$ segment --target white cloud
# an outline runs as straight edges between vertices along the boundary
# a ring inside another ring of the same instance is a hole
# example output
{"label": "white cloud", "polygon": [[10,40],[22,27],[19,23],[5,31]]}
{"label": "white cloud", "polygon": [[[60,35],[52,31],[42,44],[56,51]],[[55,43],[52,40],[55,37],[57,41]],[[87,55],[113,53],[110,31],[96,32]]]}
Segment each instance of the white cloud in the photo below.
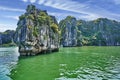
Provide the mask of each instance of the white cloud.
{"label": "white cloud", "polygon": [[3,32],[9,29],[10,30],[15,30],[16,29],[16,25],[10,24],[0,24],[0,32]]}
{"label": "white cloud", "polygon": [[119,5],[120,4],[120,0],[113,0],[116,5]]}
{"label": "white cloud", "polygon": [[[120,20],[117,18],[120,18],[120,15],[116,13],[106,10],[107,9],[96,5],[90,4],[88,3],[90,2],[86,3],[81,3],[73,1],[68,0],[64,1],[55,0],[57,1],[58,1],[58,5],[57,2],[51,3],[53,2],[48,2],[49,4],[46,4],[47,2],[45,3],[44,4],[44,5],[53,7],[59,9],[70,11],[78,13],[80,13],[80,15],[77,16],[80,18],[84,18],[90,20],[91,20],[102,17],[111,19]],[[85,15],[81,15],[81,12],[83,14],[87,14]],[[120,0],[118,1],[116,1],[120,3]],[[51,0],[53,1],[55,1],[53,0]]]}
{"label": "white cloud", "polygon": [[[102,13],[100,11],[96,9],[97,12],[96,13],[94,9],[91,9],[90,5],[87,3],[88,4],[80,3],[75,1],[69,0],[63,0],[65,1],[61,0],[39,0],[38,4],[43,4],[43,5],[55,8],[68,11],[74,12],[79,14],[78,17],[80,18],[84,18],[85,19],[92,20],[100,17],[103,15],[100,15]],[[80,15],[82,14],[87,14],[85,15]],[[102,9],[100,8],[99,8],[100,10]],[[100,14],[98,14],[99,12]],[[69,15],[68,13],[67,15]]]}
{"label": "white cloud", "polygon": [[38,4],[42,4],[46,1],[44,0],[39,0],[38,3]]}
{"label": "white cloud", "polygon": [[34,3],[38,0],[23,0],[21,1],[26,2],[31,1],[29,2]]}
{"label": "white cloud", "polygon": [[19,16],[3,16],[6,18],[15,19],[15,20],[19,20]]}
{"label": "white cloud", "polygon": [[100,16],[94,15],[85,15],[78,17],[86,20],[93,20],[97,18],[100,18]]}
{"label": "white cloud", "polygon": [[10,11],[21,12],[25,12],[25,10],[21,9],[12,8],[8,7],[0,6],[0,10]]}
{"label": "white cloud", "polygon": [[[53,12],[47,12],[51,15],[55,15],[57,17],[61,16],[62,18],[66,18],[68,15],[76,17],[78,19],[91,20],[93,20],[97,18],[100,18],[100,16],[94,15],[87,15],[89,14],[85,15],[83,14],[79,15],[81,14],[71,13],[65,13]],[[58,19],[58,23],[60,20],[61,19]]]}
{"label": "white cloud", "polygon": [[23,2],[27,2],[29,0],[22,0]]}
{"label": "white cloud", "polygon": [[48,6],[59,9],[64,10],[75,12],[81,13],[85,13],[87,12],[80,10],[82,9],[86,7],[87,7],[87,5],[79,3],[74,1],[66,0],[65,1],[61,0],[46,0],[46,2],[45,0],[43,4],[46,6]]}
{"label": "white cloud", "polygon": [[[80,18],[84,18],[87,19],[88,17],[88,20],[92,20],[100,17],[104,17],[112,19],[118,19],[115,17],[119,17],[120,19],[120,16],[117,14],[113,12],[111,12],[107,10],[106,9],[99,6],[99,7],[95,5],[91,4],[90,5],[90,1],[88,1],[85,3],[75,2],[77,1],[71,0],[40,0],[36,1],[41,5],[41,4],[45,6],[51,7],[62,10],[69,11],[79,14],[78,17],[80,16]],[[120,3],[120,0],[114,0],[117,4]],[[81,15],[81,14],[85,14],[86,15]],[[55,17],[57,15],[56,13]]]}
{"label": "white cloud", "polygon": [[30,0],[31,3],[35,3],[37,1],[35,0]]}

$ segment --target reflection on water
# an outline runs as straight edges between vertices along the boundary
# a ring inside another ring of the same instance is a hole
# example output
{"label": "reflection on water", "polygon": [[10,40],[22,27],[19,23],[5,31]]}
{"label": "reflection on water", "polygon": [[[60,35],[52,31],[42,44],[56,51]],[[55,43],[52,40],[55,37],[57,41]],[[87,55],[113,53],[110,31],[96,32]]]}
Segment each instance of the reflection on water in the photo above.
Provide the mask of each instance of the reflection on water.
{"label": "reflection on water", "polygon": [[0,80],[12,80],[6,75],[10,75],[10,71],[14,68],[17,63],[18,57],[19,56],[18,49],[17,47],[11,47],[9,48],[0,48]]}
{"label": "reflection on water", "polygon": [[[109,66],[104,67],[104,68],[99,65],[100,66],[96,65],[93,66],[93,64],[90,65],[92,66],[86,67],[81,67],[74,69],[76,70],[71,70],[67,69],[67,64],[60,64],[60,70],[59,68],[60,74],[61,77],[54,79],[57,80],[120,80],[120,62],[118,58],[117,58],[114,60],[111,59],[107,61],[109,62],[105,62],[109,64]],[[91,62],[93,63],[95,62]]]}

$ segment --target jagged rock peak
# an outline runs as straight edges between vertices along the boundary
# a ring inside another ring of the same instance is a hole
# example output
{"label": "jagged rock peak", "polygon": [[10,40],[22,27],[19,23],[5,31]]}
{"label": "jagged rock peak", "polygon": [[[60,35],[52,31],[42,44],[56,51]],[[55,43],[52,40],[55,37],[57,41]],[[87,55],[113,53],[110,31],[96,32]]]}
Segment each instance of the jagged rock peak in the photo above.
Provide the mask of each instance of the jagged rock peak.
{"label": "jagged rock peak", "polygon": [[35,55],[41,52],[46,51],[50,51],[50,52],[54,50],[58,50],[59,46],[59,41],[58,36],[59,30],[57,21],[55,17],[53,16],[49,16],[47,13],[47,11],[38,9],[33,5],[28,5],[27,10],[26,8],[26,13],[20,16],[19,19],[17,26],[18,24],[18,26],[16,30],[16,35],[15,33],[14,41],[18,44],[19,48],[19,53],[20,51],[21,55]]}
{"label": "jagged rock peak", "polygon": [[28,5],[26,10],[28,14],[29,13],[30,13],[36,10],[36,7],[35,6],[31,4],[32,5]]}
{"label": "jagged rock peak", "polygon": [[73,16],[67,16],[66,19],[70,20],[71,19],[77,19]]}
{"label": "jagged rock peak", "polygon": [[69,16],[67,16],[64,20],[60,21],[59,25],[62,31],[61,32],[61,42],[63,45],[64,46],[76,46],[77,45],[76,36],[77,38],[76,24],[77,21],[75,17]]}
{"label": "jagged rock peak", "polygon": [[15,31],[13,30],[7,30],[4,32],[0,32],[0,47],[3,46],[15,46],[15,44],[13,42],[13,38]]}
{"label": "jagged rock peak", "polygon": [[95,20],[89,21],[79,20],[75,20],[74,17],[69,16],[64,19],[60,21],[59,26],[61,30],[61,44],[64,46],[85,46],[83,45],[87,46],[85,45],[94,46],[92,45],[99,46],[116,46],[120,45],[120,22],[113,20],[112,20],[105,18],[99,18]]}

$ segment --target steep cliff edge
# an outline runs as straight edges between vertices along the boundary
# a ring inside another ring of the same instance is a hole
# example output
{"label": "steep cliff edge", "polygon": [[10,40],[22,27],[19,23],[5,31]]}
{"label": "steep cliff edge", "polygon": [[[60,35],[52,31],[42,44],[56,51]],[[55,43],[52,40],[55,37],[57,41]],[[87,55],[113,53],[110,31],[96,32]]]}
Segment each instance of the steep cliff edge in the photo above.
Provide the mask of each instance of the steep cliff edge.
{"label": "steep cliff edge", "polygon": [[49,52],[54,51],[58,51],[59,47],[59,37],[58,32],[59,32],[58,28],[58,24],[54,16],[51,16],[46,13],[48,12],[39,9],[35,9],[37,8],[33,5],[28,5],[26,10],[25,14],[21,15],[19,18],[18,25],[17,23],[18,27],[17,26],[15,34],[14,38],[14,42],[19,46],[19,48],[20,55],[35,55],[39,53],[49,51]]}
{"label": "steep cliff edge", "polygon": [[4,32],[0,32],[0,47],[4,47],[15,46],[14,42],[13,41],[14,32],[16,31],[13,30],[7,30]]}
{"label": "steep cliff edge", "polygon": [[61,42],[63,45],[64,46],[76,46],[77,44],[77,39],[76,41],[77,35],[76,22],[77,22],[76,18],[72,17],[73,16],[68,16],[66,19],[61,21],[59,27],[60,25],[61,33],[62,33],[61,36]]}
{"label": "steep cliff edge", "polygon": [[[59,25],[61,30],[61,44],[64,46],[119,46],[120,44],[120,22],[118,22],[114,20],[110,20],[106,18],[99,18],[95,20],[91,21],[78,20],[77,21],[75,17],[69,16],[64,19],[65,20],[60,21]],[[70,44],[71,42],[75,44]]]}

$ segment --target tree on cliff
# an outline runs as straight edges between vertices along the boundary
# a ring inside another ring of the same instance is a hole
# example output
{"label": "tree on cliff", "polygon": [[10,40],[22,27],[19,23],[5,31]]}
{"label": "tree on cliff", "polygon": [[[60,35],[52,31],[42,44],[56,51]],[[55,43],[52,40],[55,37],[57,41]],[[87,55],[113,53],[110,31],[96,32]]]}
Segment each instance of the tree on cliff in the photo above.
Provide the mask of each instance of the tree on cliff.
{"label": "tree on cliff", "polygon": [[18,44],[19,48],[19,53],[20,51],[21,55],[34,55],[44,51],[50,51],[50,52],[54,50],[58,50],[59,46],[59,37],[58,32],[59,32],[58,28],[58,24],[54,16],[51,16],[46,13],[48,12],[44,10],[36,9],[37,8],[33,5],[28,5],[27,9],[26,10],[25,14],[22,14],[19,18],[18,24],[17,24],[18,26],[16,30],[15,37],[14,36],[14,41]]}

